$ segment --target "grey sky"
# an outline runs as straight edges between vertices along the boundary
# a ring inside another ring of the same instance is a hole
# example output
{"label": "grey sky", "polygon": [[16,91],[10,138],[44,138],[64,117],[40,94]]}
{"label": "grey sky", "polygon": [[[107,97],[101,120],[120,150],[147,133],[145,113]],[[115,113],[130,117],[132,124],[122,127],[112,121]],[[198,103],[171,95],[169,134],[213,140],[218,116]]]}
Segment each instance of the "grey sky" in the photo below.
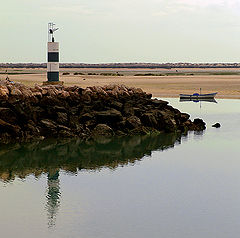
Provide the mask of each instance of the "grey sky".
{"label": "grey sky", "polygon": [[240,0],[8,0],[1,3],[0,25],[1,29],[0,62],[46,62],[47,23],[51,21],[56,22],[60,29],[56,34],[56,40],[60,42],[61,62],[82,62],[89,63],[112,62],[229,62],[240,62]]}

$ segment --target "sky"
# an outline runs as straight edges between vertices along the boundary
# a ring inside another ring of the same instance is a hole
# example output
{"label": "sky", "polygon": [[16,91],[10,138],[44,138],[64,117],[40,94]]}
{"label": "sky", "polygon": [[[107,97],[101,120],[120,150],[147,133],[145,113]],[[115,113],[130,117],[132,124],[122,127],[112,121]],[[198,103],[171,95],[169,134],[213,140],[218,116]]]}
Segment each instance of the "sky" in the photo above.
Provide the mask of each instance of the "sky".
{"label": "sky", "polygon": [[190,62],[194,63],[209,62],[240,62],[240,0],[33,0],[1,0],[0,27],[0,62],[37,62],[41,63],[46,62],[47,28],[48,22],[55,22],[59,28],[55,35],[56,41],[60,42],[60,62],[95,63],[128,62],[153,62],[157,63],[178,62]]}

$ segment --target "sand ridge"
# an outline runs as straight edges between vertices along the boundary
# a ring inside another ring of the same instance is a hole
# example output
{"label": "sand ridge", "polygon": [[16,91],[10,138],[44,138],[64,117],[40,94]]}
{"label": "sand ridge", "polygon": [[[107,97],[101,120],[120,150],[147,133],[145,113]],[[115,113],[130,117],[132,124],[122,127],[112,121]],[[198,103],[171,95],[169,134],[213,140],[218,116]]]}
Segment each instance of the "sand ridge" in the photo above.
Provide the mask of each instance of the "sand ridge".
{"label": "sand ridge", "polygon": [[[218,92],[217,98],[233,98],[240,99],[240,75],[214,75],[206,74],[186,75],[152,76],[134,76],[133,71],[129,70],[130,73],[124,74],[124,76],[114,76],[92,75],[84,74],[86,75],[73,75],[73,72],[85,72],[80,69],[64,69],[64,71],[70,72],[70,75],[62,75],[62,71],[60,74],[60,80],[63,81],[66,86],[77,85],[85,88],[89,86],[102,86],[110,84],[123,84],[132,87],[139,87],[148,93],[152,93],[156,97],[178,97],[180,93],[190,94],[199,92],[200,88],[202,89],[202,93],[209,93]],[[26,85],[42,84],[43,81],[46,81],[46,74],[43,69],[38,71],[34,68],[34,74],[17,74],[9,75],[10,79],[15,82],[20,82]],[[4,79],[5,75],[0,73],[0,79]]]}

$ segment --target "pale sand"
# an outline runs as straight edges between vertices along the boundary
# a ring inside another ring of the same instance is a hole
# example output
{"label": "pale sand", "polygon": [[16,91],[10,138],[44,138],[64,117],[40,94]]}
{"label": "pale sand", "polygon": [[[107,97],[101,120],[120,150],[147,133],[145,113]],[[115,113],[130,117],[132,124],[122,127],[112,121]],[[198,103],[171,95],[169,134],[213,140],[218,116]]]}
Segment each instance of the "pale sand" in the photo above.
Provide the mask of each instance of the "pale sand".
{"label": "pale sand", "polygon": [[[240,75],[215,75],[171,76],[135,76],[131,75],[123,76],[103,76],[97,75],[93,76],[89,75],[79,75],[75,76],[71,74],[66,76],[60,75],[60,80],[63,81],[65,86],[76,85],[85,88],[89,86],[101,86],[109,84],[123,84],[132,87],[137,87],[141,88],[145,91],[152,94],[157,97],[178,97],[180,93],[190,94],[198,92],[201,87],[202,89],[202,93],[209,93],[218,92],[217,98],[235,98],[240,99]],[[42,84],[43,81],[46,81],[46,73],[40,73],[38,74],[29,74],[9,75],[10,79],[16,82],[20,82],[27,85]],[[4,79],[5,75],[0,75],[0,79]],[[63,71],[73,71],[73,69],[66,69]],[[75,72],[79,71],[83,72],[83,70],[75,69]]]}

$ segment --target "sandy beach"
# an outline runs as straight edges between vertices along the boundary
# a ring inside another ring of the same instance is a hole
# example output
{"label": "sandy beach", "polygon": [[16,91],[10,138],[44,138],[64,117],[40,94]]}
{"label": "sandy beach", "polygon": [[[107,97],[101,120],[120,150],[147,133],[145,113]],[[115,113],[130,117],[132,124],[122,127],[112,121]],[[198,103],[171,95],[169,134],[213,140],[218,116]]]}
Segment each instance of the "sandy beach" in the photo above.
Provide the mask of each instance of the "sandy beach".
{"label": "sandy beach", "polygon": [[[95,70],[93,71],[99,75],[88,75],[88,72],[92,71],[88,69],[63,69],[60,73],[60,80],[63,81],[65,86],[77,85],[85,88],[89,86],[103,86],[109,84],[123,84],[132,87],[138,87],[149,93],[151,93],[156,97],[178,97],[180,93],[191,94],[197,92],[202,88],[202,93],[209,93],[218,92],[217,98],[233,98],[240,99],[240,80],[239,69],[228,69],[218,71],[217,69],[210,70],[196,69],[181,69],[181,72],[185,72],[185,75],[175,75],[153,76],[133,76],[137,73],[155,72],[153,74],[168,73],[176,72],[176,70],[130,70],[122,69],[107,70],[107,72],[118,72],[124,76],[106,76],[100,75],[100,72],[106,72],[102,69]],[[32,86],[35,84],[42,84],[43,81],[46,81],[46,74],[45,69],[16,69],[11,70],[18,73],[16,74],[9,74],[10,80]],[[74,72],[81,72],[85,75],[74,75]],[[0,79],[4,79],[6,75],[0,73]],[[64,72],[69,72],[69,75],[62,75]],[[218,74],[215,72],[221,72]],[[230,74],[231,71],[234,74]]]}

